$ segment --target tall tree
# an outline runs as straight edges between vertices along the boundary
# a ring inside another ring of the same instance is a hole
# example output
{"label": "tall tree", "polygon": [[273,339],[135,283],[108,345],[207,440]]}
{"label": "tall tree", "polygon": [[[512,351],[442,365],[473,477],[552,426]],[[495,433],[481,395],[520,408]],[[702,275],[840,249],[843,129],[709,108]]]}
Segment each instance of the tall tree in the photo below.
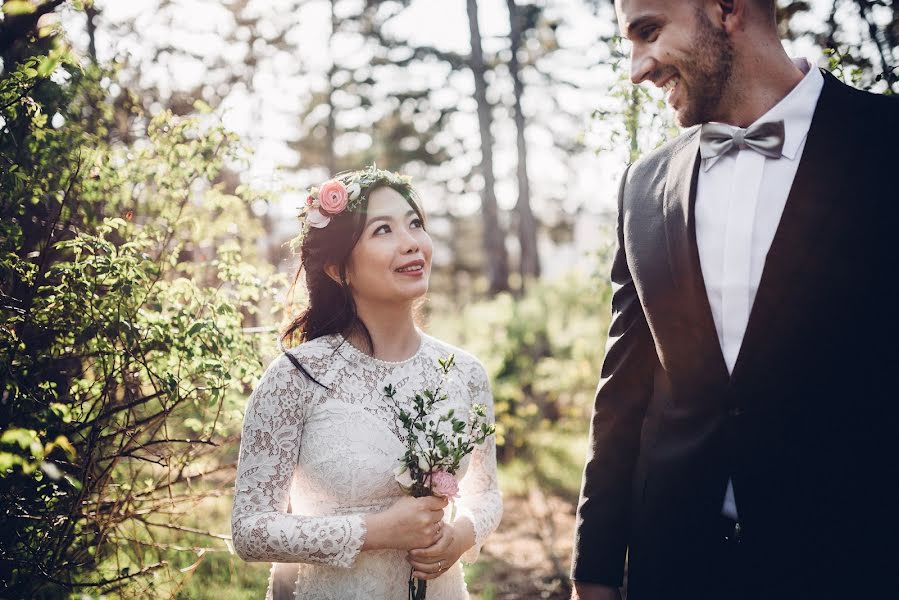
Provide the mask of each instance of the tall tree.
{"label": "tall tree", "polygon": [[480,147],[481,153],[480,170],[483,180],[483,187],[481,192],[484,227],[483,235],[488,279],[488,290],[490,294],[495,294],[509,289],[509,270],[504,231],[500,224],[495,189],[493,158],[494,137],[492,131],[492,110],[487,98],[486,70],[484,61],[478,17],[478,6],[476,0],[467,0],[467,6],[471,48],[469,63],[474,80],[480,138]]}
{"label": "tall tree", "polygon": [[509,35],[511,56],[509,63],[509,69],[513,84],[513,111],[516,130],[518,198],[515,209],[518,221],[518,236],[520,248],[519,270],[523,289],[527,281],[540,276],[540,264],[537,243],[537,223],[531,207],[530,192],[530,184],[527,161],[526,122],[521,103],[525,91],[521,78],[518,52],[521,48],[523,15],[515,0],[507,0],[510,23]]}

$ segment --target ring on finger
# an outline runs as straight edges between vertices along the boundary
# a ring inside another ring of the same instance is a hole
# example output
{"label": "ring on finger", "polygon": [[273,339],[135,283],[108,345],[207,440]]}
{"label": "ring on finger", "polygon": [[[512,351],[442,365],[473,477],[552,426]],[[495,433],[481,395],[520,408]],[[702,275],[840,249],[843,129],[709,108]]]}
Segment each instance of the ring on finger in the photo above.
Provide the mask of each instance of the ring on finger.
{"label": "ring on finger", "polygon": [[443,571],[442,560],[439,560],[438,563],[438,572],[439,572]]}

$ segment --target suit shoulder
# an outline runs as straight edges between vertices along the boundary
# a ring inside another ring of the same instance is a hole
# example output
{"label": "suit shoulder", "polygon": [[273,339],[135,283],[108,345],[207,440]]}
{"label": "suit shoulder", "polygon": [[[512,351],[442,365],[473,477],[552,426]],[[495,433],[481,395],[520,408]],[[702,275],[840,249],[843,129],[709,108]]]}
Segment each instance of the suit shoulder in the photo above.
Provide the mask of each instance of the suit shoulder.
{"label": "suit shoulder", "polygon": [[[899,116],[899,96],[876,93],[854,87],[841,81],[832,74],[824,71],[825,85],[829,87],[836,92],[836,97],[840,98],[839,102],[842,106],[848,121],[855,121],[861,124],[877,124],[885,118],[894,124]],[[879,123],[881,127],[885,123]]]}
{"label": "suit shoulder", "polygon": [[670,158],[680,149],[694,141],[695,137],[699,132],[699,125],[688,129],[675,138],[666,142],[657,148],[649,152],[632,164],[628,173],[629,180],[635,177],[646,177],[665,169]]}
{"label": "suit shoulder", "polygon": [[861,114],[869,114],[869,119],[875,127],[881,129],[890,125],[894,129],[899,126],[899,96],[881,94],[857,90],[858,95],[860,96],[859,101],[863,108]]}

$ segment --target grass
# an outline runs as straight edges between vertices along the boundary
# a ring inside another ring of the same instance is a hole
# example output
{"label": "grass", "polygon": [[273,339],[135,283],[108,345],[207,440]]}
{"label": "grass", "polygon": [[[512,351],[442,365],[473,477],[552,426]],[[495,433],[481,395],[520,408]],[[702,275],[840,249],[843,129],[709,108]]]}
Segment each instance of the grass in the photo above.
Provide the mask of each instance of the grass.
{"label": "grass", "polygon": [[494,587],[489,581],[491,570],[489,561],[482,560],[470,565],[465,565],[464,573],[466,583],[469,589],[474,588],[478,589],[478,592],[471,591],[472,600],[493,600],[495,596],[495,591]]}
{"label": "grass", "polygon": [[257,600],[264,596],[268,581],[270,564],[246,563],[233,554],[213,554],[205,557],[175,597],[185,600],[203,600],[213,598],[241,600]]}

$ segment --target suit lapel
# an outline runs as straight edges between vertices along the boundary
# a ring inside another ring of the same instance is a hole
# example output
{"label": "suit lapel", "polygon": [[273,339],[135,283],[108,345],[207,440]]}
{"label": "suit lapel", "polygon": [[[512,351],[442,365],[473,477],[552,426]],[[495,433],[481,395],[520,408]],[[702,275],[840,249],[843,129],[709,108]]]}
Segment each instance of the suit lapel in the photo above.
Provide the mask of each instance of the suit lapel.
{"label": "suit lapel", "polygon": [[670,266],[679,297],[676,310],[685,312],[684,322],[692,325],[681,332],[690,338],[683,340],[698,365],[710,375],[726,382],[728,375],[703,279],[696,240],[695,219],[695,203],[700,162],[699,157],[699,128],[684,143],[674,150],[669,162],[663,198],[663,207],[666,237]]}
{"label": "suit lapel", "polygon": [[776,335],[777,323],[798,317],[794,312],[803,308],[791,301],[787,292],[801,286],[811,260],[826,260],[826,249],[813,244],[814,240],[827,239],[822,233],[834,223],[823,201],[833,194],[836,178],[848,168],[836,134],[840,118],[837,94],[840,85],[830,74],[825,74],[825,84],[815,111],[804,150],[783,212],[765,261],[761,278],[739,354],[731,378],[732,382],[763,359],[770,333]]}

